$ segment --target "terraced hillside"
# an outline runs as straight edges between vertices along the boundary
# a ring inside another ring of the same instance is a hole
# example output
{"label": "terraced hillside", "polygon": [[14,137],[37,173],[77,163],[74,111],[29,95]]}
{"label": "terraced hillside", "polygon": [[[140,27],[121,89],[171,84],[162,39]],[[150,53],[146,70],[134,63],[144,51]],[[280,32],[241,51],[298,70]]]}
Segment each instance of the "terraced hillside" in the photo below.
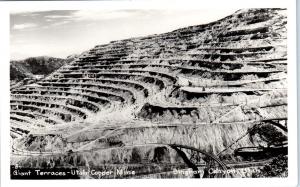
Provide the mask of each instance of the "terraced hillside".
{"label": "terraced hillside", "polygon": [[[35,168],[74,168],[80,171],[89,169],[106,170],[123,170],[123,174],[103,175],[77,175],[81,178],[129,178],[226,177],[253,177],[251,172],[246,175],[239,173],[227,175],[209,172],[209,168],[219,168],[223,171],[230,168],[258,170],[277,156],[287,154],[287,77],[286,10],[278,9],[244,9],[217,21],[203,25],[192,26],[162,34],[116,41],[94,47],[72,62],[63,66],[59,69],[34,85],[26,85],[11,90],[11,136],[12,148],[11,165]],[[193,173],[174,173],[175,169],[183,171],[193,170]]]}

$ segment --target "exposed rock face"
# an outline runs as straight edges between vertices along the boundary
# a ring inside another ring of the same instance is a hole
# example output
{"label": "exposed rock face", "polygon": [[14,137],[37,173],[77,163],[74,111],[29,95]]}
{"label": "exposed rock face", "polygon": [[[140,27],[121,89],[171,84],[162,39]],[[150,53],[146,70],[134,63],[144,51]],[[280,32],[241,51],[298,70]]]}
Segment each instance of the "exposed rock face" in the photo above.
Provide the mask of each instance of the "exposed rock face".
{"label": "exposed rock face", "polygon": [[[286,141],[287,99],[286,81],[287,71],[286,20],[286,10],[278,9],[248,9],[238,11],[232,15],[212,23],[184,28],[163,34],[117,41],[95,47],[32,86],[28,85],[11,90],[11,112],[12,136],[19,148],[26,149],[26,134],[54,133],[63,135],[63,139],[59,141],[53,140],[49,137],[42,139],[49,150],[49,142],[55,142],[55,151],[60,154],[67,154],[67,150],[73,150],[66,159],[72,159],[69,164],[77,166],[103,167],[104,163],[115,164],[127,164],[132,169],[141,166],[129,164],[151,164],[141,170],[140,174],[160,172],[181,166],[185,162],[177,153],[166,144],[188,145],[202,150],[204,155],[196,159],[192,151],[185,151],[186,156],[198,163],[209,162],[209,155],[216,155],[225,161],[237,162],[240,158],[233,152],[238,148],[257,146],[273,146],[271,135],[251,133],[253,128],[258,132],[262,124],[264,129],[271,124],[273,132],[280,135],[282,141]],[[28,160],[16,158],[11,163],[28,164]],[[62,156],[43,155],[43,160],[58,158]],[[151,168],[153,163],[163,164],[163,168]],[[60,141],[66,150],[56,150]],[[78,165],[73,159],[78,156],[78,162],[85,161]],[[27,146],[33,152],[34,146]],[[19,143],[18,136],[24,137]],[[60,167],[63,163],[55,163]]]}

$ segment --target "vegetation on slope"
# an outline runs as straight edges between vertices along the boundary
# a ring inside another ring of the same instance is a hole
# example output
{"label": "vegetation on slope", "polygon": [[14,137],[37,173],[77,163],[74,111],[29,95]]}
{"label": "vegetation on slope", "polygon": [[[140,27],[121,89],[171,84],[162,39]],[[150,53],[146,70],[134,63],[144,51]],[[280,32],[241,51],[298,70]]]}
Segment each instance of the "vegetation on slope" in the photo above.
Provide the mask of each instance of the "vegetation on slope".
{"label": "vegetation on slope", "polygon": [[51,73],[59,68],[64,65],[70,62],[74,59],[73,57],[65,59],[52,57],[42,56],[38,57],[31,57],[24,60],[14,60],[10,62],[10,78],[11,80],[20,81],[24,79],[25,78],[34,78],[34,75],[41,75],[45,76]]}

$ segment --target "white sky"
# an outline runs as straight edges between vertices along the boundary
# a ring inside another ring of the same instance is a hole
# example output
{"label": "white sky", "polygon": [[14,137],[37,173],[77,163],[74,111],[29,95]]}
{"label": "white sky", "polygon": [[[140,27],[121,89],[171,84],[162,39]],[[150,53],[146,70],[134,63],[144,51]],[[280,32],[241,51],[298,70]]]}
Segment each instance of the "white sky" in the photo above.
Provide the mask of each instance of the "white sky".
{"label": "white sky", "polygon": [[147,10],[138,9],[134,10],[65,10],[34,12],[25,12],[11,13],[10,20],[10,51],[11,59],[22,59],[35,56],[49,56],[65,58],[69,55],[78,54],[95,46],[95,45],[107,43],[113,40],[116,40],[167,32],[180,28],[192,25],[197,25],[215,21],[233,13],[237,9],[187,10]]}

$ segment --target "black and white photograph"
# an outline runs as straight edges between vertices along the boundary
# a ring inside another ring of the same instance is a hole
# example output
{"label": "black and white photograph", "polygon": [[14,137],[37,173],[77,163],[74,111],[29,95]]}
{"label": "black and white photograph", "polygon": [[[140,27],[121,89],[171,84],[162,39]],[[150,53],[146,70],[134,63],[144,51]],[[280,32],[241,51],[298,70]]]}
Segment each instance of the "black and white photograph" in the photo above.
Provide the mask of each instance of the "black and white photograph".
{"label": "black and white photograph", "polygon": [[285,178],[289,177],[288,130],[290,126],[288,118],[288,17],[287,8],[219,8],[187,9],[125,9],[61,10],[49,9],[26,11],[18,10],[10,12],[10,63],[10,141],[10,180],[31,179],[45,179],[49,180],[66,179],[140,179],[233,178]]}

